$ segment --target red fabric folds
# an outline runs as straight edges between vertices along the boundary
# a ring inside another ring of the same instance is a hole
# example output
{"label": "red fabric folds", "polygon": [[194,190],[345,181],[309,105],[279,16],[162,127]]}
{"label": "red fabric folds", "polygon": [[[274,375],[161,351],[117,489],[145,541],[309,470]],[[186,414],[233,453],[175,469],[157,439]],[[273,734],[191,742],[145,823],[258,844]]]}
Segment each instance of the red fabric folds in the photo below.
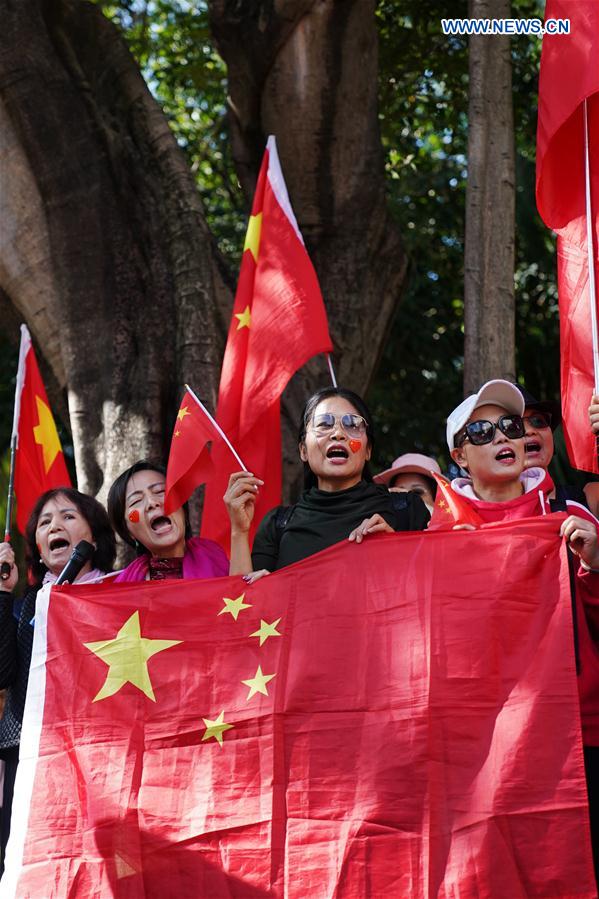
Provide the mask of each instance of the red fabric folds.
{"label": "red fabric folds", "polygon": [[[278,158],[275,139],[270,136],[257,183],[222,369],[216,418],[249,470],[265,481],[257,500],[252,533],[266,512],[281,501],[282,462],[281,456],[280,397],[292,375],[314,355],[332,350],[325,309],[317,277],[306,250],[290,205]],[[201,534],[229,548],[229,520],[222,500],[230,474],[239,467],[225,445],[214,445],[211,452],[217,473],[206,489]]]}
{"label": "red fabric folds", "polygon": [[546,225],[557,232],[558,274],[561,356],[561,386],[564,433],[570,461],[577,468],[599,473],[596,443],[589,426],[588,409],[594,386],[586,222],[583,102],[587,98],[590,160],[591,209],[594,247],[595,283],[598,279],[597,244],[599,205],[599,65],[599,4],[594,0],[546,0],[546,18],[566,18],[570,20],[570,35],[544,35],[539,86],[539,109],[537,139],[537,207]]}
{"label": "red fabric folds", "polygon": [[[549,516],[475,531],[384,535],[357,546],[344,543],[247,587],[240,579],[57,588],[51,594],[46,632],[42,611],[38,619],[17,786],[24,818],[14,819],[2,896],[55,897],[214,897],[417,897],[595,897],[589,838],[566,558],[557,534],[562,517]],[[136,638],[160,643],[144,644],[150,688],[119,681],[117,661],[126,629],[130,659]],[[35,725],[44,716],[38,752]]]}

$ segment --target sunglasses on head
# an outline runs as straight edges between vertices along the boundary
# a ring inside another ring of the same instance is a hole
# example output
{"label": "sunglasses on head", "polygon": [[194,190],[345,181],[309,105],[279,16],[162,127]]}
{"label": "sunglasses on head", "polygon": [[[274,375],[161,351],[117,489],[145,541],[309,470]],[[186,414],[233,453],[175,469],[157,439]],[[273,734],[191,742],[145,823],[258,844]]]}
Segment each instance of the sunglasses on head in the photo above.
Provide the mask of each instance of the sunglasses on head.
{"label": "sunglasses on head", "polygon": [[332,413],[321,413],[314,416],[311,428],[316,434],[324,436],[330,434],[335,428],[338,420],[343,429],[348,435],[357,437],[365,432],[367,428],[367,422],[363,417],[357,414],[349,413],[337,416]]}
{"label": "sunglasses on head", "polygon": [[523,422],[528,422],[531,427],[535,429],[543,429],[551,427],[552,418],[551,413],[541,412],[533,412],[532,414],[523,417]]}
{"label": "sunglasses on head", "polygon": [[456,436],[454,442],[456,447],[460,447],[467,440],[473,445],[478,446],[491,443],[494,438],[497,428],[509,439],[519,439],[525,436],[524,422],[521,416],[507,414],[502,416],[494,423],[487,420],[477,420],[466,425]]}

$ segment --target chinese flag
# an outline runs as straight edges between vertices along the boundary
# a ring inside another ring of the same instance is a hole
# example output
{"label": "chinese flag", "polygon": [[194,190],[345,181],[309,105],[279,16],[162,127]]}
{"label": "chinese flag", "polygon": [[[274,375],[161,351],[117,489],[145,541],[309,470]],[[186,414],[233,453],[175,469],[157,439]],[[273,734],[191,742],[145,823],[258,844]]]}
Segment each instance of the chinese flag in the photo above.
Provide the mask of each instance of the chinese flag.
{"label": "chinese flag", "polygon": [[431,470],[431,475],[437,481],[437,490],[434,507],[428,529],[451,528],[457,524],[471,524],[476,527],[484,523],[475,508],[467,499],[454,492],[448,479]]}
{"label": "chinese flag", "polygon": [[41,494],[52,488],[71,485],[59,437],[35,356],[29,332],[25,325],[21,325],[21,339],[15,398],[15,410],[13,428],[13,440],[16,435],[16,447],[14,477],[14,488],[17,506],[16,520],[19,531],[24,534],[26,525],[34,504]]}
{"label": "chinese flag", "polygon": [[[265,481],[258,498],[254,518],[254,529],[266,512],[281,501],[282,462],[281,455],[280,397],[291,376],[313,355],[332,350],[324,305],[316,274],[307,253],[290,204],[277,153],[275,138],[271,136],[268,141],[256,188],[245,244],[234,308],[222,369],[216,419],[251,472]],[[201,535],[221,543],[228,551],[229,520],[222,500],[230,474],[239,467],[223,443],[211,449],[217,475],[206,488]]]}
{"label": "chinese flag", "polygon": [[220,433],[212,420],[200,406],[189,390],[186,389],[177,417],[172,438],[167,469],[164,510],[167,515],[179,508],[188,500],[194,489],[211,477],[214,470],[208,447],[209,442],[222,440]]}
{"label": "chinese flag", "polygon": [[124,897],[128,899],[232,899],[304,899],[309,896],[467,899],[596,896],[591,855],[566,554],[557,534],[563,516],[550,515],[475,531],[396,534],[375,537],[358,546],[345,542],[247,587],[240,578],[58,588],[38,595],[34,644],[11,831],[0,896],[39,899]]}
{"label": "chinese flag", "polygon": [[570,33],[566,35],[544,35],[543,40],[539,89],[536,196],[538,210],[546,225],[557,232],[557,256],[561,354],[561,388],[564,432],[569,458],[574,467],[599,473],[596,443],[588,422],[588,408],[594,389],[594,375],[590,304],[586,203],[583,101],[587,100],[590,157],[590,179],[595,282],[599,282],[597,260],[597,245],[599,206],[599,52],[599,3],[595,0],[546,0],[546,18],[570,19]]}

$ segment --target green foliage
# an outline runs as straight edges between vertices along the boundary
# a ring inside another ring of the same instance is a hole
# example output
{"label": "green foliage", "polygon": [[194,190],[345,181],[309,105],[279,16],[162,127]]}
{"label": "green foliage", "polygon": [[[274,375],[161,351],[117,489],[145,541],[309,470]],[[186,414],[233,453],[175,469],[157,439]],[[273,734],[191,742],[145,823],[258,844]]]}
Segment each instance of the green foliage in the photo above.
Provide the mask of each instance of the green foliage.
{"label": "green foliage", "polygon": [[160,104],[181,147],[185,152],[202,197],[207,220],[225,256],[229,257],[236,268],[239,264],[247,222],[247,209],[234,171],[227,134],[226,67],[211,42],[206,1],[188,2],[184,0],[96,0],[106,14],[121,30],[135,58],[150,89]]}

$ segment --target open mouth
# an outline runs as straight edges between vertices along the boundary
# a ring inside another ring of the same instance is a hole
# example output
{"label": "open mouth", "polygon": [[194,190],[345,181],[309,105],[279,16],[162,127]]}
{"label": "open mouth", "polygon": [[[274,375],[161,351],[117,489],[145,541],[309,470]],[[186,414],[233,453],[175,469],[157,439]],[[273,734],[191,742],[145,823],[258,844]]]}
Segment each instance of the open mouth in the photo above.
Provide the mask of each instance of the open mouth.
{"label": "open mouth", "polygon": [[349,456],[347,449],[342,446],[338,445],[339,446],[333,446],[328,449],[326,456],[329,459],[347,459]]}
{"label": "open mouth", "polygon": [[497,461],[502,462],[512,461],[516,459],[514,451],[508,448],[507,448],[500,451],[495,457]]}
{"label": "open mouth", "polygon": [[153,531],[159,532],[163,530],[171,525],[171,521],[169,517],[165,516],[157,516],[151,523],[151,527]]}
{"label": "open mouth", "polygon": [[541,444],[535,441],[530,441],[525,444],[525,451],[527,454],[532,453],[537,453],[541,451]]}
{"label": "open mouth", "polygon": [[69,543],[66,539],[57,537],[50,540],[48,544],[49,550],[52,552],[61,550],[68,547]]}

